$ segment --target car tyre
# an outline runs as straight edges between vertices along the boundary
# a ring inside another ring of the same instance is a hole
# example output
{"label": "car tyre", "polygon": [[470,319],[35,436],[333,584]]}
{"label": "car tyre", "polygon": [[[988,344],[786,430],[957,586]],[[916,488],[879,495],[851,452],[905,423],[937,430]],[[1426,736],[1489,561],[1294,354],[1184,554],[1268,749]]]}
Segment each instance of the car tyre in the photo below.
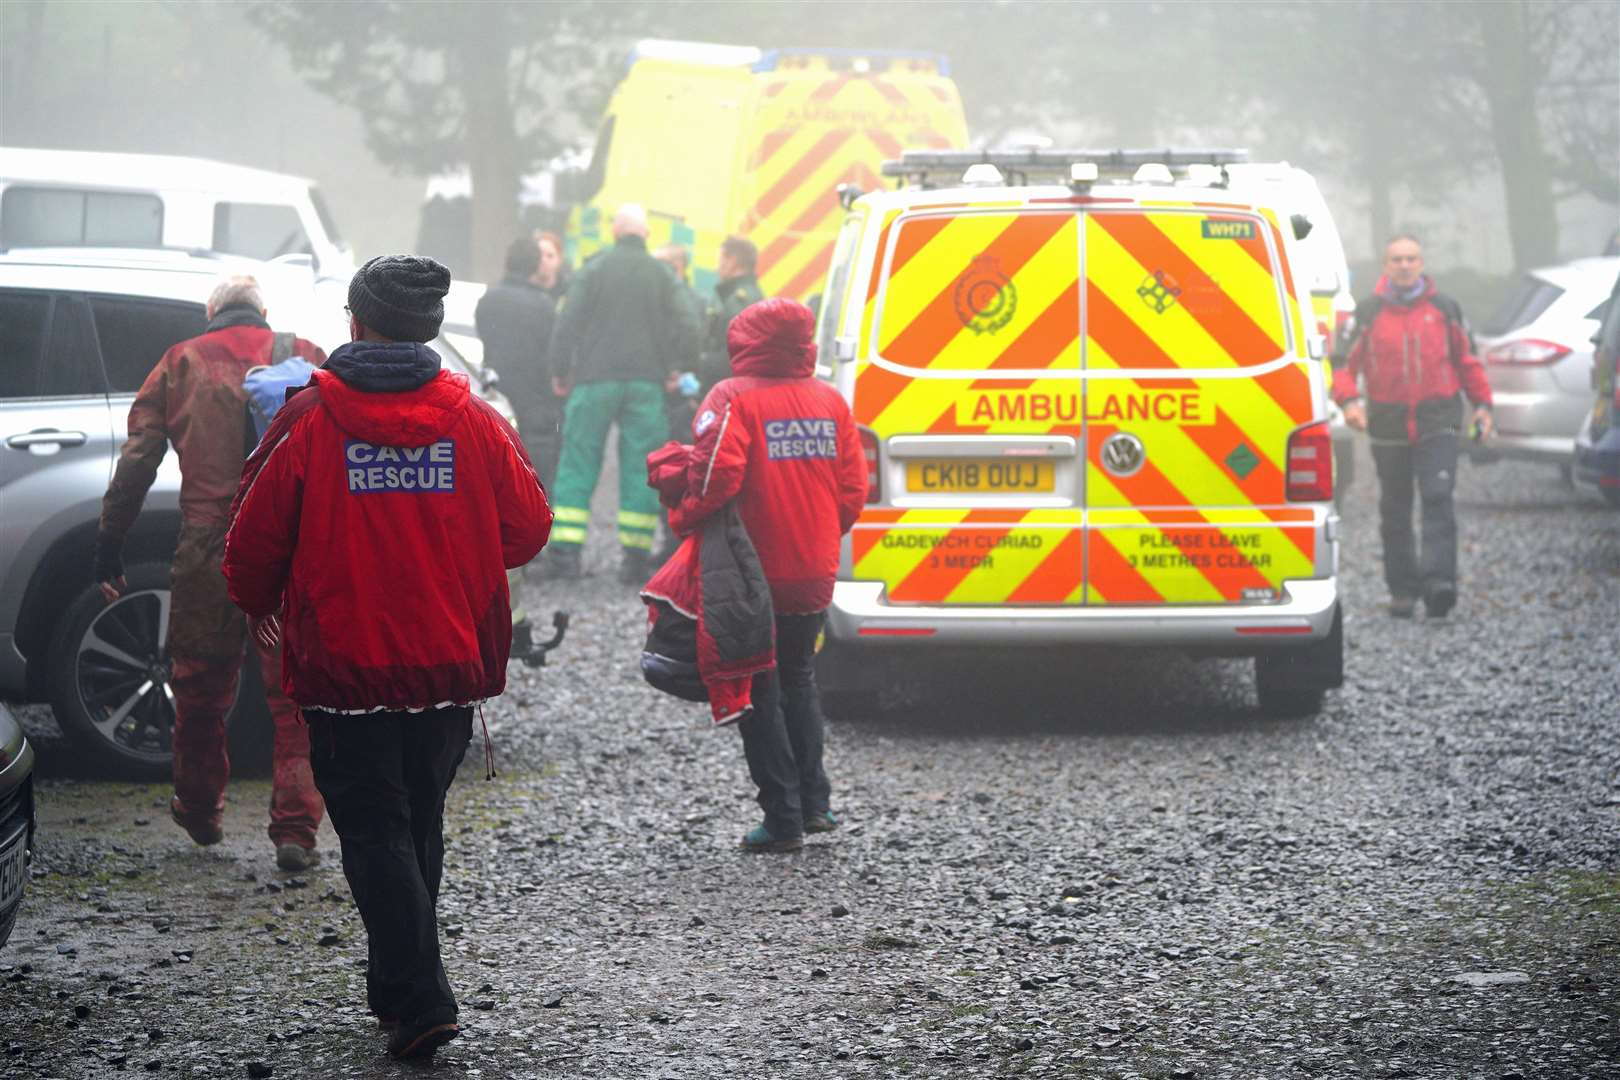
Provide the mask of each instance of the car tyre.
{"label": "car tyre", "polygon": [[1261,711],[1268,715],[1283,718],[1304,718],[1320,712],[1326,691],[1343,684],[1343,607],[1336,607],[1329,633],[1321,639],[1304,646],[1261,653],[1255,657],[1255,680]]}
{"label": "car tyre", "polygon": [[[72,596],[55,628],[46,658],[49,700],[62,731],[98,769],[134,779],[163,780],[172,774],[173,695],[168,683],[169,658],[165,646],[169,600],[170,571],[167,563],[143,562],[128,567],[125,577],[128,588],[114,604],[107,603],[93,582]],[[269,721],[257,665],[250,656],[245,664],[228,730],[228,749],[234,774],[264,772],[270,760]]]}

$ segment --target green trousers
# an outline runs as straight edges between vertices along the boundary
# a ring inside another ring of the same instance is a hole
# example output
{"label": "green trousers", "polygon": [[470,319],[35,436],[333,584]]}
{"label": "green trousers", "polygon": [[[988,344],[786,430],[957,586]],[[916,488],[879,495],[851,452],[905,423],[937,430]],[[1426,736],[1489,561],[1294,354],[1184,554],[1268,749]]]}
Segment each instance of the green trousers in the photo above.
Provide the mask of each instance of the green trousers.
{"label": "green trousers", "polygon": [[653,381],[613,381],[578,384],[568,397],[562,431],[562,447],[554,493],[554,522],[550,539],[552,545],[583,545],[590,522],[590,504],[600,473],[609,427],[616,423],[619,431],[619,492],[618,537],[623,548],[651,552],[659,519],[658,495],[646,484],[646,457],[669,438],[662,386]]}

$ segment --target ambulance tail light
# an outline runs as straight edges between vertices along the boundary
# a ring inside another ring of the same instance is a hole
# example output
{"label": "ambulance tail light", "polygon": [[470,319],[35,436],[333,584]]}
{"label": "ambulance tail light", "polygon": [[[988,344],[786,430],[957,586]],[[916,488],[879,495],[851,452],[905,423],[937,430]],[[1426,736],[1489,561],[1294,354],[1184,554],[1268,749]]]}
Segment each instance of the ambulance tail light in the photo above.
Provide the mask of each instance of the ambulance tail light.
{"label": "ambulance tail light", "polygon": [[1566,346],[1545,340],[1528,338],[1501,343],[1487,350],[1484,358],[1489,363],[1499,365],[1528,366],[1542,366],[1557,362],[1572,351]]}
{"label": "ambulance tail light", "polygon": [[1305,502],[1325,502],[1333,499],[1333,460],[1330,427],[1328,421],[1318,421],[1296,430],[1290,435],[1287,446],[1286,475],[1286,497],[1288,501]]}
{"label": "ambulance tail light", "polygon": [[858,427],[859,436],[866,461],[868,490],[866,502],[870,504],[882,502],[879,438],[870,428]]}

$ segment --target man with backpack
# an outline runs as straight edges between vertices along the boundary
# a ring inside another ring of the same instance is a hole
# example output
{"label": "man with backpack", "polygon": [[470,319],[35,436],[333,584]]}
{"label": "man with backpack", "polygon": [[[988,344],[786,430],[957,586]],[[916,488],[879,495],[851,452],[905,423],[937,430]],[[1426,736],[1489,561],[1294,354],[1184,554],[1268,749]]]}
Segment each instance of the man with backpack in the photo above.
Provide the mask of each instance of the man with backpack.
{"label": "man with backpack", "polygon": [[[326,359],[318,346],[291,334],[274,334],[265,320],[266,306],[256,279],[242,275],[221,280],[208,300],[206,333],[170,347],[144,382],[129,412],[128,435],[104,500],[94,557],[94,574],[110,604],[126,590],[122,548],[171,442],[180,458],[182,523],[173,563],[168,638],[175,706],[171,816],[198,845],[221,841],[224,792],[229,772],[225,721],[235,701],[247,637],[246,621],[227,595],[221,564],[229,509],[252,438],[244,382],[250,370],[297,357],[317,366]],[[279,653],[261,647],[256,649],[274,727],[273,772],[269,833],[281,869],[300,872],[317,863],[316,834],[324,809],[310,770],[308,733],[295,705],[283,694]]]}
{"label": "man with backpack", "polygon": [[[1358,305],[1353,332],[1342,355],[1335,358],[1334,393],[1350,426],[1369,433],[1380,484],[1380,511],[1386,581],[1391,592],[1390,614],[1409,619],[1421,598],[1429,618],[1446,618],[1457,601],[1456,526],[1453,495],[1463,417],[1462,394],[1473,405],[1469,428],[1474,439],[1488,438],[1493,431],[1490,389],[1459,306],[1424,274],[1421,246],[1415,238],[1402,234],[1390,240],[1374,295]],[[1413,531],[1412,508],[1414,492],[1422,503],[1422,549]]]}

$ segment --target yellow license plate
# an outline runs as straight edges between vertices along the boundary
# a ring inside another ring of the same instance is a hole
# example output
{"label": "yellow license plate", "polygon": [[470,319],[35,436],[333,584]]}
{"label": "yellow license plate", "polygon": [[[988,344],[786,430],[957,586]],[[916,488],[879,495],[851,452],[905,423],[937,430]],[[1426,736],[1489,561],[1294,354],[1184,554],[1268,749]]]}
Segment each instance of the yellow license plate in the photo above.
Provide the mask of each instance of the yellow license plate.
{"label": "yellow license plate", "polygon": [[908,491],[934,493],[1050,493],[1055,489],[1054,462],[1038,461],[1012,459],[990,460],[959,459],[940,459],[908,462],[906,469]]}

